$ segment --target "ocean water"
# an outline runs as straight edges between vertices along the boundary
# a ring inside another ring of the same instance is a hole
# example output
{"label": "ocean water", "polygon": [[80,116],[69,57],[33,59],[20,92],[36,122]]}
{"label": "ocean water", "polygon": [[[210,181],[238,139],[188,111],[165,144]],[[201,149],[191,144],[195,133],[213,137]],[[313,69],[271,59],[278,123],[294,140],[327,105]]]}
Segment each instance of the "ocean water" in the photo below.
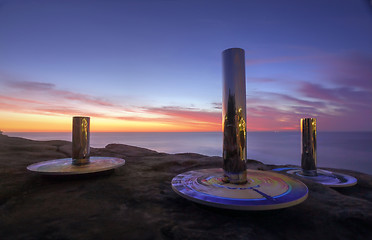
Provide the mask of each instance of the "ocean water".
{"label": "ocean water", "polygon": [[[155,150],[159,152],[176,153],[194,152],[210,156],[222,156],[222,133],[218,132],[210,132],[154,133],[97,133],[91,132],[91,147],[103,147],[110,143],[119,143],[147,148]],[[372,174],[372,132],[317,132],[317,166],[348,169],[362,172]],[[248,158],[258,160],[267,164],[290,164],[301,165],[300,142],[300,132],[248,132]],[[71,133],[13,133],[9,132],[4,134],[36,140],[66,140],[71,141]]]}

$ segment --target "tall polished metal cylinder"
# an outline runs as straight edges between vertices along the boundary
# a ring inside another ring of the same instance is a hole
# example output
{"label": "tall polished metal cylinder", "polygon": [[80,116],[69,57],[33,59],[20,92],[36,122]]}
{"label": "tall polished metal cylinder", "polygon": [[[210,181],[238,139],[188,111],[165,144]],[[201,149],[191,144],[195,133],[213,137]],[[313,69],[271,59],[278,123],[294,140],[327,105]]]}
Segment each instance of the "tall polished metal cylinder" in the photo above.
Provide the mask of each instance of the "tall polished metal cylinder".
{"label": "tall polished metal cylinder", "polygon": [[245,54],[243,49],[237,48],[231,48],[223,51],[222,55],[223,59],[223,92],[222,115],[223,139],[223,165],[225,180],[227,182],[238,184],[242,184],[247,182],[246,169],[247,146],[246,123],[246,96],[245,73]]}
{"label": "tall polished metal cylinder", "polygon": [[316,119],[314,118],[302,118],[301,121],[301,165],[303,174],[309,176],[316,176],[317,174],[317,157],[316,130]]}
{"label": "tall polished metal cylinder", "polygon": [[72,163],[75,165],[81,165],[89,163],[90,153],[90,118],[88,117],[82,117],[78,116],[80,117],[73,117],[73,123],[72,146],[72,159],[73,159]]}

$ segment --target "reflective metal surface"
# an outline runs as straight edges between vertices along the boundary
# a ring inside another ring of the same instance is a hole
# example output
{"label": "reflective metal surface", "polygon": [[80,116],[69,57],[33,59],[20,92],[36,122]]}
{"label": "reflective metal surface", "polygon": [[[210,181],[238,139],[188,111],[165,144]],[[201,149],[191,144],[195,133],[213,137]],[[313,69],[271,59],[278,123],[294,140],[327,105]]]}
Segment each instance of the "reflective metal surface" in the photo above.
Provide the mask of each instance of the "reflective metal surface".
{"label": "reflective metal surface", "polygon": [[194,202],[220,208],[242,210],[266,210],[284,208],[296,205],[302,202],[307,198],[308,192],[308,188],[300,181],[281,174],[267,171],[246,170],[248,179],[247,183],[238,185],[224,182],[224,171],[221,169],[203,169],[182,173],[172,179],[172,188],[176,193],[185,198]]}
{"label": "reflective metal surface", "polygon": [[314,118],[302,118],[301,121],[301,164],[303,175],[310,176],[316,176],[317,174],[317,157],[316,130],[316,119]]}
{"label": "reflective metal surface", "polygon": [[287,176],[267,171],[246,170],[247,145],[246,121],[246,97],[245,74],[245,64],[244,49],[232,48],[223,51],[223,97],[222,110],[223,142],[223,169],[205,169],[187,172],[180,174],[173,178],[172,183],[172,189],[181,196],[187,199],[198,203],[221,208],[243,210],[266,210],[283,208],[293,206],[302,202],[307,198],[308,192],[307,186],[300,181],[291,178]]}
{"label": "reflective metal surface", "polygon": [[82,165],[87,164],[89,163],[90,153],[90,118],[88,117],[73,117],[73,122],[72,145],[72,156],[73,162],[71,162],[75,165]]}
{"label": "reflective metal surface", "polygon": [[126,160],[117,158],[109,157],[91,157],[89,164],[78,165],[72,164],[73,159],[69,158],[45,161],[33,164],[28,166],[27,169],[34,172],[41,174],[48,175],[77,175],[93,173],[106,171],[114,169],[124,165]]}
{"label": "reflective metal surface", "polygon": [[353,186],[357,184],[357,179],[351,176],[345,174],[333,172],[321,169],[317,169],[317,174],[316,176],[312,176],[304,175],[302,169],[289,167],[290,168],[281,168],[273,169],[273,171],[278,171],[278,172],[282,171],[305,178],[324,185],[331,187],[346,187]]}
{"label": "reflective metal surface", "polygon": [[357,184],[357,179],[351,176],[344,174],[318,169],[317,170],[316,139],[316,118],[302,118],[301,121],[301,169],[294,167],[289,167],[273,169],[273,171],[281,172],[281,171],[285,172],[289,174],[293,174],[318,183],[331,187],[345,187],[352,186]]}
{"label": "reflective metal surface", "polygon": [[40,162],[28,166],[27,169],[40,174],[51,175],[74,175],[94,173],[111,170],[119,167],[125,164],[125,160],[124,159],[109,157],[90,157],[90,117],[73,117],[72,151],[72,158],[58,159]]}
{"label": "reflective metal surface", "polygon": [[245,74],[245,61],[244,50],[239,48],[231,48],[222,52],[223,62],[223,92],[222,115],[223,137],[223,165],[225,180],[227,182],[238,184],[243,184],[247,182],[246,165],[247,150],[246,119],[246,97]]}

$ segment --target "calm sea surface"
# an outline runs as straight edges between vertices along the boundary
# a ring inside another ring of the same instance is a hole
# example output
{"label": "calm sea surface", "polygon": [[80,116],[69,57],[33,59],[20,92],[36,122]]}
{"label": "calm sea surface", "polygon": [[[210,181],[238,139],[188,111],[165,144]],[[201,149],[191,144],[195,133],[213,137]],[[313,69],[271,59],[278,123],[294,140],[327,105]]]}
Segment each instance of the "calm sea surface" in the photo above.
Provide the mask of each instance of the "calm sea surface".
{"label": "calm sea surface", "polygon": [[[110,143],[119,143],[152,149],[160,152],[173,153],[179,153],[192,152],[212,156],[221,156],[222,152],[222,133],[218,132],[193,132],[189,133],[91,133],[91,147],[103,147]],[[318,132],[317,139],[317,153],[318,167],[330,167],[354,170],[366,173],[372,174],[372,132]],[[300,132],[248,132],[248,158],[258,160],[268,164],[289,164],[300,165]],[[7,135],[27,138],[37,140],[66,140],[71,141],[71,133],[12,133],[8,132]]]}

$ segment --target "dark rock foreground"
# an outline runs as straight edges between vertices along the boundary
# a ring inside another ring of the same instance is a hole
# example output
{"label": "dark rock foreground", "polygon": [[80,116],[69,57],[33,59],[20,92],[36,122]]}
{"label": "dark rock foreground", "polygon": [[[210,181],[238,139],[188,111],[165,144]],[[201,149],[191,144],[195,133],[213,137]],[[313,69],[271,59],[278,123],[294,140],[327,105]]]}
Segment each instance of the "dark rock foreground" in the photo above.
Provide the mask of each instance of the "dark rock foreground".
{"label": "dark rock foreground", "polygon": [[[0,239],[178,239],[322,239],[372,239],[372,176],[352,171],[336,170],[358,178],[358,185],[343,189],[333,189],[312,182],[301,180],[309,187],[309,196],[306,201],[296,206],[285,209],[256,212],[245,212],[217,209],[200,205],[184,199],[172,191],[170,183],[174,176],[183,172],[196,169],[221,167],[221,157],[209,157],[193,153],[177,154],[166,154],[127,145],[111,144],[101,149],[91,149],[91,156],[112,156],[126,159],[126,165],[110,173],[76,178],[60,178],[43,177],[27,171],[25,167],[30,164],[51,159],[71,157],[71,143],[64,141],[36,141],[0,135]],[[268,170],[279,166],[268,165],[252,160],[247,163],[250,169]]]}

